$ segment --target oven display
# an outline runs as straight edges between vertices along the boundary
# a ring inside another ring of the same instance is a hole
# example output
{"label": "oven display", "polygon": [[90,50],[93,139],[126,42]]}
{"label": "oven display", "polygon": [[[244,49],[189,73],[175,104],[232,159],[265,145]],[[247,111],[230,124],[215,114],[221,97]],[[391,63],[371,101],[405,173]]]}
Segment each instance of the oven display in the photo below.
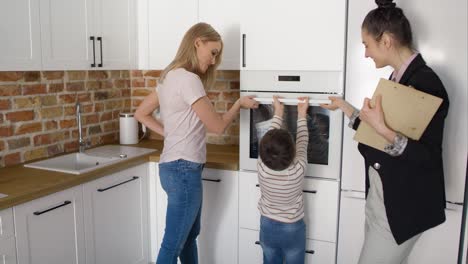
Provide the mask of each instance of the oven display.
{"label": "oven display", "polygon": [[[307,159],[309,164],[313,164],[328,165],[329,147],[329,126],[330,122],[329,111],[318,106],[308,106],[307,124],[309,133],[309,138]],[[274,113],[273,106],[266,104],[261,104],[258,109],[254,109],[250,110],[250,158],[257,159],[258,157],[258,146],[261,139],[268,130]],[[286,129],[292,134],[294,141],[296,140],[297,122],[297,105],[285,105],[284,108],[283,123],[282,128]]]}

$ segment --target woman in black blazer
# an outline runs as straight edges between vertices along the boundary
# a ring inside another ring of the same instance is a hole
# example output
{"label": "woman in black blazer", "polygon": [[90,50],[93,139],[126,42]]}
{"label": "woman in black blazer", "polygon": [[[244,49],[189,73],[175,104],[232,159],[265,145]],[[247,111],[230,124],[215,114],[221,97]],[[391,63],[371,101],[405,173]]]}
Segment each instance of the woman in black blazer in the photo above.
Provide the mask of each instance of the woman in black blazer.
{"label": "woman in black blazer", "polygon": [[443,102],[418,141],[410,139],[386,126],[381,105],[381,97],[377,97],[375,106],[371,106],[370,99],[366,98],[360,111],[339,97],[330,97],[331,103],[321,106],[330,110],[341,109],[350,119],[350,127],[356,130],[361,122],[366,122],[388,141],[384,152],[362,144],[357,145],[365,160],[366,176],[366,228],[365,239],[360,258],[359,264],[382,263],[404,263],[421,233],[445,221],[445,194],[442,158],[442,145],[444,122],[449,106],[448,96],[441,81],[433,70],[427,66],[421,55],[412,48],[412,35],[409,22],[401,10],[390,0],[376,0],[378,7],[368,13],[362,24],[362,39],[366,49],[365,56],[373,59],[377,68],[389,66],[394,69],[390,79],[399,83],[433,95],[442,98]]}

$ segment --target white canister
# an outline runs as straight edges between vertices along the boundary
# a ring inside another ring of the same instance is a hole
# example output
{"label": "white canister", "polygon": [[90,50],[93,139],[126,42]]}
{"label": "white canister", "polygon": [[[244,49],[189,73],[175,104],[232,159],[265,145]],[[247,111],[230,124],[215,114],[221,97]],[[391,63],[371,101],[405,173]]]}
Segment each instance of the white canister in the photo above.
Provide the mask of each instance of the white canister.
{"label": "white canister", "polygon": [[120,135],[120,144],[137,144],[138,142],[138,123],[136,119],[134,118],[134,114],[132,113],[120,113],[119,117]]}

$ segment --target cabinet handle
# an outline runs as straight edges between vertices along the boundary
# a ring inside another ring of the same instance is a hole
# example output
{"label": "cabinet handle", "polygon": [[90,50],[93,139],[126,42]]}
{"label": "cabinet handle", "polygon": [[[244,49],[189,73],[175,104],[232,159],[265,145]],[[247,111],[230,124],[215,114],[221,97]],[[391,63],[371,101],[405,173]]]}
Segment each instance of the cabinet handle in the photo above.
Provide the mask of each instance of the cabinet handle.
{"label": "cabinet handle", "polygon": [[217,182],[221,182],[221,179],[212,179],[202,178],[203,181]]}
{"label": "cabinet handle", "polygon": [[[304,193],[310,193],[315,194],[318,192],[315,190],[310,191],[308,190],[303,190]],[[260,187],[259,184],[254,185],[257,187]]]}
{"label": "cabinet handle", "polygon": [[246,50],[246,34],[242,34],[242,67],[246,67],[245,48]]}
{"label": "cabinet handle", "polygon": [[260,245],[260,241],[255,241],[256,246],[257,245]]}
{"label": "cabinet handle", "polygon": [[99,66],[97,67],[103,67],[103,44],[102,37],[97,37],[97,41],[101,42],[100,43],[100,59],[101,63],[97,65]]}
{"label": "cabinet handle", "polygon": [[90,40],[92,40],[92,44],[93,56],[93,64],[92,62],[91,67],[96,67],[96,63],[95,50],[95,38],[94,36],[90,36]]}
{"label": "cabinet handle", "polygon": [[450,204],[456,205],[463,206],[463,203],[461,202],[456,202],[448,201],[449,200],[445,201]]}
{"label": "cabinet handle", "polygon": [[37,211],[32,214],[36,215],[40,215],[48,212],[61,207],[65,206],[72,203],[70,202],[72,201],[68,201],[68,199],[66,202],[65,200],[63,204],[62,204],[51,208],[43,211]]}
{"label": "cabinet handle", "polygon": [[305,253],[309,254],[313,254],[316,252],[313,250],[306,250]]}
{"label": "cabinet handle", "polygon": [[118,186],[129,182],[132,181],[133,181],[139,178],[138,176],[133,176],[132,179],[127,180],[117,184],[110,186],[106,188],[102,188],[96,190],[99,192],[103,192],[110,189]]}

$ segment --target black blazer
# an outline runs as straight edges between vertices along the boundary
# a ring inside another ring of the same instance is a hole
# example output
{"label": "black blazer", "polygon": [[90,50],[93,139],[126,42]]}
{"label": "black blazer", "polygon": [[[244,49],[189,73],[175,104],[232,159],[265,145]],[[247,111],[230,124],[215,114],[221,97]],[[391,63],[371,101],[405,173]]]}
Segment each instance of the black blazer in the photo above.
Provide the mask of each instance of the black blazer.
{"label": "black blazer", "polygon": [[[408,139],[408,143],[401,156],[393,157],[386,153],[363,144],[359,144],[358,149],[365,159],[366,177],[366,197],[369,189],[369,180],[368,169],[370,165],[376,168],[381,178],[383,189],[385,207],[390,228],[397,243],[401,244],[412,237],[445,221],[445,193],[442,157],[442,144],[444,124],[444,120],[448,113],[449,103],[446,91],[441,81],[432,69],[428,67],[420,54],[410,64],[400,80],[401,84],[414,87],[416,89],[433,95],[442,98],[443,102],[421,137],[419,141]],[[357,118],[353,128],[356,130],[361,120]],[[376,167],[376,163],[380,164],[380,168]]]}

